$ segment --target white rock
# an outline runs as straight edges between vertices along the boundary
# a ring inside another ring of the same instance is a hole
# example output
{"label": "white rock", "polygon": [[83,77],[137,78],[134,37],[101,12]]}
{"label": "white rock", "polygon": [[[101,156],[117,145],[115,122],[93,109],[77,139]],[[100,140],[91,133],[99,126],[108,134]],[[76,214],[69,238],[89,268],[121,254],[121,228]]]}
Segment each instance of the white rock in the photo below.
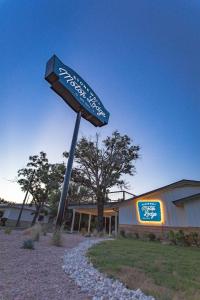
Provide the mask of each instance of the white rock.
{"label": "white rock", "polygon": [[151,296],[147,296],[139,289],[135,290],[137,291],[127,289],[120,281],[109,278],[102,274],[96,269],[93,266],[88,260],[86,253],[89,248],[93,245],[101,242],[106,239],[87,239],[76,247],[65,252],[63,269],[76,283],[83,291],[88,293],[88,295],[92,296],[94,300],[151,300],[155,299]]}

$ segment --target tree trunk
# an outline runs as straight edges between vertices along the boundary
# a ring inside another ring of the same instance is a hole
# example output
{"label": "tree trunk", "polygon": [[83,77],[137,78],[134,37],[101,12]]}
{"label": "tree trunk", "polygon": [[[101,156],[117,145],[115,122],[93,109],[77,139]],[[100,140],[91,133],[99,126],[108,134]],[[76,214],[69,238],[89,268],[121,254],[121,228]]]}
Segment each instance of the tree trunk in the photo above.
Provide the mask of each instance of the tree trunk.
{"label": "tree trunk", "polygon": [[32,221],[31,226],[35,225],[37,219],[40,211],[41,206],[36,206],[36,210]]}
{"label": "tree trunk", "polygon": [[102,232],[104,228],[103,218],[104,212],[104,203],[103,198],[99,198],[98,200],[97,198],[97,205],[98,217],[97,230],[98,232]]}

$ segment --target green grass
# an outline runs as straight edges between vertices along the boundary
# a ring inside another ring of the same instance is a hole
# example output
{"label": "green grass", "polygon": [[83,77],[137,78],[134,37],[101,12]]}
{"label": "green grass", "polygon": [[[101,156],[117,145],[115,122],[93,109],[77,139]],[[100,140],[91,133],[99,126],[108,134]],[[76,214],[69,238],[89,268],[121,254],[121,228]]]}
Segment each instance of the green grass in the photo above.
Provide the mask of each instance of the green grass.
{"label": "green grass", "polygon": [[89,250],[88,255],[95,266],[109,275],[119,279],[125,283],[130,288],[141,288],[145,293],[153,295],[156,299],[167,300],[200,300],[200,249],[196,248],[182,247],[177,246],[163,245],[157,242],[147,242],[138,240],[122,238],[112,241],[106,241],[93,247]]}

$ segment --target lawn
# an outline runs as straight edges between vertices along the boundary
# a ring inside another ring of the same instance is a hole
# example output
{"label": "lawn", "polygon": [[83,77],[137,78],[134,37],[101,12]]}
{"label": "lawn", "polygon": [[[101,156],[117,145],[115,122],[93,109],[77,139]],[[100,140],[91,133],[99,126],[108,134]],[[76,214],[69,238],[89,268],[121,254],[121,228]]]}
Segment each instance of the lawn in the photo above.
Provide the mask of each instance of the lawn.
{"label": "lawn", "polygon": [[89,250],[88,255],[95,266],[101,271],[115,278],[119,279],[126,284],[129,288],[134,289],[140,288],[146,294],[151,295],[160,300],[200,300],[200,249],[196,248],[183,247],[177,246],[163,245],[157,242],[148,242],[125,238],[119,238],[118,240],[106,241],[93,247]]}

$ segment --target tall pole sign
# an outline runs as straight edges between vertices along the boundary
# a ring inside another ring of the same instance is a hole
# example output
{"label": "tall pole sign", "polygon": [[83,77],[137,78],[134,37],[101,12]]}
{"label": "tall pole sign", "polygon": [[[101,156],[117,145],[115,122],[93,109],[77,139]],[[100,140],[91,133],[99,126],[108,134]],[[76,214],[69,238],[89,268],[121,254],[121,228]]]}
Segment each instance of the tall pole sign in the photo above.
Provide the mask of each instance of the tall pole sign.
{"label": "tall pole sign", "polygon": [[55,55],[53,55],[46,64],[46,68],[45,79],[51,84],[51,88],[77,113],[77,115],[72,141],[68,161],[63,184],[56,222],[56,227],[60,227],[62,225],[65,203],[67,201],[67,197],[73,162],[76,144],[77,142],[79,128],[81,117],[82,117],[92,123],[95,127],[100,127],[108,124],[109,116],[109,112],[106,110],[98,97],[88,84],[74,71],[70,68],[61,62],[61,60]]}

